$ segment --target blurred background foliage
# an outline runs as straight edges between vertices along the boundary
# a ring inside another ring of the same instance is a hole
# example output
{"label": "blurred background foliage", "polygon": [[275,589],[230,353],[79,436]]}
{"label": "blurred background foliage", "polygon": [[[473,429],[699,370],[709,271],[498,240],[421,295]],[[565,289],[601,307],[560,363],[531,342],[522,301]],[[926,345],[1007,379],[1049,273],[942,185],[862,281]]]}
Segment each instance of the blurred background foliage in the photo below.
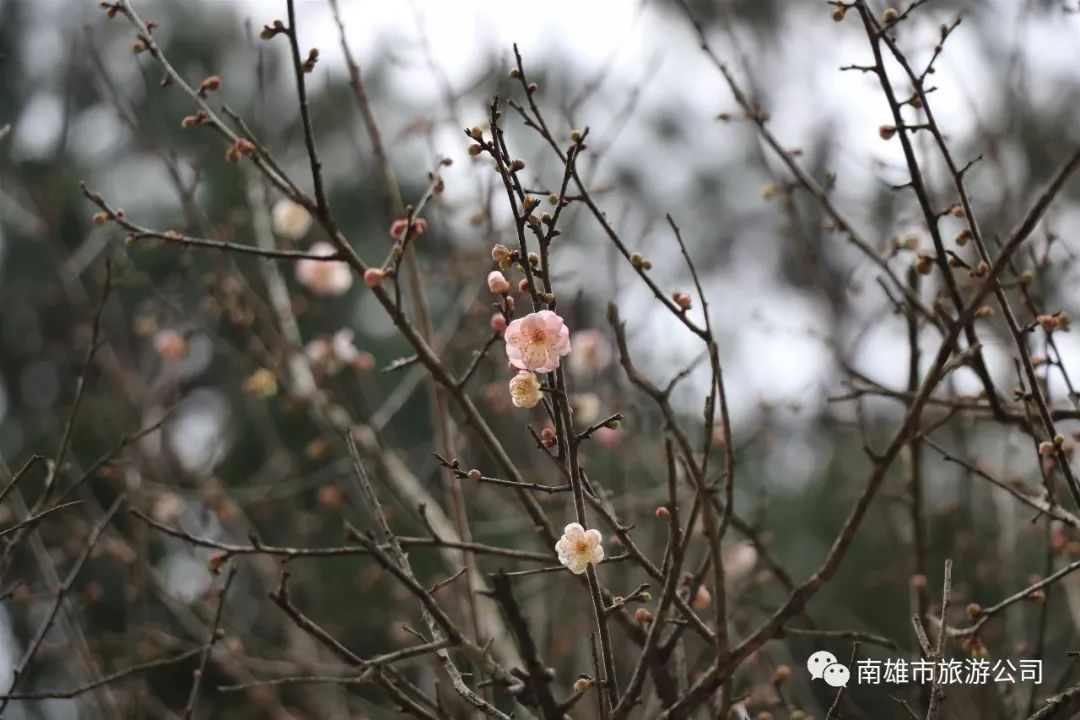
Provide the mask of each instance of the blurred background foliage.
{"label": "blurred background foliage", "polygon": [[[118,228],[92,226],[82,180],[139,224],[256,245],[253,218],[277,199],[246,169],[228,164],[218,136],[179,123],[193,108],[146,55],[133,56],[131,29],[87,0],[0,0],[0,126],[12,125],[0,148],[0,456],[14,470],[33,452],[52,456],[67,423],[109,257],[115,282],[62,478],[70,483],[127,435],[166,418],[162,426],[95,472],[75,512],[40,527],[41,546],[22,548],[4,578],[26,582],[2,607],[0,682],[4,687],[49,598],[43,561],[67,568],[96,516],[125,487],[137,508],[196,534],[243,543],[250,532],[271,545],[340,545],[343,517],[364,527],[346,453],[326,417],[343,411],[450,512],[446,473],[439,469],[424,374],[416,364],[386,370],[411,353],[359,282],[342,298],[316,298],[281,264],[304,342],[348,328],[375,368],[320,375],[318,404],[293,393],[284,370],[286,352],[262,260],[141,243],[127,247]],[[445,361],[460,371],[485,342],[492,308],[484,283],[491,244],[510,239],[505,200],[487,161],[469,158],[463,128],[483,123],[493,94],[514,96],[506,71],[519,41],[557,135],[590,126],[584,173],[622,237],[653,260],[660,286],[688,290],[689,280],[663,215],[677,218],[704,277],[719,331],[736,432],[738,509],[796,581],[816,570],[869,472],[851,402],[841,402],[849,367],[902,391],[908,364],[906,326],[877,285],[878,270],[825,224],[821,210],[805,195],[783,191],[788,178],[744,121],[676,6],[651,1],[585,9],[561,2],[541,19],[523,9],[365,2],[345,3],[348,26],[405,196],[415,202],[440,156],[453,159],[416,248]],[[696,0],[691,5],[786,142],[815,178],[835,177],[832,195],[903,277],[916,255],[895,245],[922,225],[911,195],[888,187],[907,180],[900,154],[876,135],[889,116],[873,78],[837,70],[869,56],[860,30],[831,21],[825,3]],[[966,15],[938,66],[933,97],[958,158],[984,157],[969,178],[986,235],[1001,238],[1018,219],[1037,187],[1076,140],[1078,21],[1061,2],[933,2],[904,29],[903,42],[915,58],[928,59],[941,23]],[[816,626],[880,633],[914,653],[910,618],[924,582],[934,603],[945,558],[955,561],[954,605],[991,604],[1075,557],[1076,539],[924,448],[928,577],[912,578],[908,456],[897,466],[838,576],[810,606]],[[652,515],[664,498],[663,419],[627,382],[612,357],[605,303],[620,304],[636,360],[658,384],[691,367],[674,398],[694,428],[709,377],[697,349],[620,262],[593,219],[573,208],[555,253],[558,291],[580,355],[590,337],[598,356],[570,367],[580,416],[624,413],[624,426],[588,447],[588,467],[643,546],[661,553],[665,529]],[[202,641],[211,613],[209,555],[122,516],[79,578],[68,615],[82,626],[85,647],[61,624],[36,660],[27,688],[66,687],[86,679],[91,657],[103,672]],[[140,2],[170,60],[190,82],[220,74],[223,97],[306,188],[309,175],[285,41],[260,42],[257,30],[284,14],[283,2]],[[228,656],[211,663],[205,702],[210,717],[392,717],[376,689],[303,687],[217,693],[214,686],[284,672],[298,656],[309,670],[331,661],[264,599],[277,582],[276,561],[248,558],[225,611]],[[362,257],[380,258],[390,249],[387,203],[324,3],[298,3],[305,44],[321,48],[310,100],[335,218]],[[343,558],[291,562],[295,599],[359,655],[377,654],[410,641],[401,624],[419,625],[415,604],[368,560]],[[1045,604],[1021,604],[983,632],[991,658],[1041,657],[1045,686],[981,689],[955,717],[1019,717],[1031,700],[1074,677],[1064,651],[1075,648],[1080,585],[1052,588]],[[516,584],[545,655],[566,685],[588,668],[586,599],[559,576],[538,575]],[[190,667],[151,673],[111,696],[13,705],[12,718],[124,717],[164,717],[187,701]],[[1077,310],[1076,188],[1063,195],[1021,263],[1036,272],[1040,311]],[[510,408],[501,343],[495,344],[470,386],[528,480],[557,485],[558,477],[523,425],[543,428],[546,417]],[[966,415],[933,436],[954,453],[1033,488],[1042,481],[1027,435]],[[467,486],[474,536],[492,544],[537,550],[535,536],[506,496]],[[737,634],[747,633],[787,595],[753,550],[728,600]],[[735,680],[738,692],[762,692],[774,665],[799,667],[819,644],[793,639],[768,645]],[[544,189],[562,177],[557,159],[508,109],[503,115],[511,145]],[[420,510],[385,478],[393,473],[375,452],[370,458],[399,533],[424,535]],[[998,388],[1016,385],[1008,330],[994,317],[979,326]],[[918,694],[917,689],[851,687],[851,717],[902,717],[885,692]],[[872,444],[888,436],[904,409],[895,400],[868,397],[864,406]],[[785,697],[821,717],[832,697],[797,674]],[[411,553],[420,576],[431,583],[453,572],[433,551]],[[488,470],[488,462],[462,425],[457,450],[463,465]],[[164,358],[154,339],[167,330],[185,338],[180,358]],[[948,197],[939,161],[922,145],[931,186]],[[557,526],[570,515],[566,497],[539,497]],[[263,367],[279,378],[276,391],[254,392],[250,378]],[[642,579],[609,566],[604,582],[628,591]],[[975,375],[961,369],[945,392],[975,394]],[[1065,366],[1080,364],[1080,345],[1067,334],[1060,339]],[[1049,396],[1069,405],[1061,378],[1050,373]],[[41,472],[20,489],[28,504],[41,489]],[[0,508],[5,525],[22,511],[14,500]],[[506,563],[483,559],[486,572]]]}

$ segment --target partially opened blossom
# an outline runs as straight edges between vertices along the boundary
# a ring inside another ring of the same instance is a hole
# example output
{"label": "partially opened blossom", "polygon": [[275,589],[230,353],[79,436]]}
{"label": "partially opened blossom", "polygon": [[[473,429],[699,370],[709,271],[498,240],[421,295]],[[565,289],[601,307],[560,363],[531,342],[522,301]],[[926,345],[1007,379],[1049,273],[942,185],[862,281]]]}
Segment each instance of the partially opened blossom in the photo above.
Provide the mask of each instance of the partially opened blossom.
{"label": "partially opened blossom", "polygon": [[575,332],[575,351],[570,360],[571,370],[577,374],[587,375],[596,373],[607,367],[612,359],[612,348],[602,333],[596,329],[587,329]]}
{"label": "partially opened blossom", "polygon": [[543,396],[540,383],[537,377],[531,370],[521,370],[510,380],[509,387],[512,401],[515,406],[521,408],[533,408],[540,402]]}
{"label": "partially opened blossom", "polygon": [[602,537],[599,531],[595,529],[585,530],[580,524],[575,522],[565,526],[563,535],[555,546],[561,564],[565,566],[575,574],[583,574],[589,564],[597,565],[604,559],[604,551],[601,543]]}
{"label": "partially opened blossom", "polygon": [[558,368],[561,358],[571,352],[569,330],[560,316],[549,310],[542,310],[512,321],[507,328],[505,335],[508,360],[513,367],[523,370],[530,370],[538,372],[551,372]]}
{"label": "partially opened blossom", "polygon": [[[296,276],[298,281],[317,294],[332,296],[341,296],[349,290],[353,281],[352,273],[348,265],[342,261],[330,261],[305,258],[298,261],[296,265]],[[329,257],[336,254],[336,249],[327,242],[315,242],[309,250],[309,254],[322,257]]]}
{"label": "partially opened blossom", "polygon": [[293,240],[298,240],[304,237],[310,229],[313,221],[311,214],[301,205],[288,199],[280,199],[274,205],[271,212],[273,229],[277,235]]}

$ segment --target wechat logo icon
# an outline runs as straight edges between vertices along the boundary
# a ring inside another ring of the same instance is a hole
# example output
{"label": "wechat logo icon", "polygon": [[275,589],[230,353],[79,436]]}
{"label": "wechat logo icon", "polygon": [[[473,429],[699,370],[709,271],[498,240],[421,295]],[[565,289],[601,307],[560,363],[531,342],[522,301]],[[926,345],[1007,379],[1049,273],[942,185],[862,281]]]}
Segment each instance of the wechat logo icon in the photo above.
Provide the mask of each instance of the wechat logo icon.
{"label": "wechat logo icon", "polygon": [[835,655],[826,651],[819,651],[811,655],[807,662],[807,669],[813,680],[822,679],[829,685],[837,688],[846,686],[850,678],[850,672],[847,667],[839,663]]}

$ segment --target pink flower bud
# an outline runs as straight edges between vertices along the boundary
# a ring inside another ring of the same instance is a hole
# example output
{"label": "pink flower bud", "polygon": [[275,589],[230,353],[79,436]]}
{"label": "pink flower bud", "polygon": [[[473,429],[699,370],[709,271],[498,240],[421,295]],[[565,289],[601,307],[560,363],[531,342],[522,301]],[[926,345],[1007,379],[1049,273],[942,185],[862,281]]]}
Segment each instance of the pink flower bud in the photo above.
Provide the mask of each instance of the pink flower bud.
{"label": "pink flower bud", "polygon": [[495,294],[500,295],[506,294],[510,288],[510,284],[502,273],[496,270],[490,272],[487,278],[487,283],[490,291]]}
{"label": "pink flower bud", "polygon": [[496,263],[501,265],[504,262],[508,260],[510,256],[510,252],[508,248],[501,244],[495,244],[491,251],[492,260]]}
{"label": "pink flower bud", "polygon": [[507,322],[505,316],[501,313],[498,312],[492,315],[490,323],[492,330],[497,333],[501,333],[504,332],[507,326]]}
{"label": "pink flower bud", "polygon": [[[400,218],[393,221],[390,228],[390,235],[393,239],[398,240],[402,239],[405,235],[406,230],[409,221],[405,218]],[[428,226],[428,222],[421,217],[413,221],[411,230],[413,237],[424,234]]]}
{"label": "pink flower bud", "polygon": [[373,288],[380,284],[384,277],[384,273],[381,269],[375,268],[370,268],[364,272],[364,281],[367,286]]}
{"label": "pink flower bud", "polygon": [[529,285],[527,280],[523,278],[518,285],[519,292],[524,293],[529,293]]}

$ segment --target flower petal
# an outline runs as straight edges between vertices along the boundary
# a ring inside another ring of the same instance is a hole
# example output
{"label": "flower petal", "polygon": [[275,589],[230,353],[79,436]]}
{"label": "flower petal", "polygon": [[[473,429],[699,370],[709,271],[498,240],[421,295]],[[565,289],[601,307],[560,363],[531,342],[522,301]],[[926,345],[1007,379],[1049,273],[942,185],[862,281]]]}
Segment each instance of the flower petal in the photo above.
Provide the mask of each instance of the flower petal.
{"label": "flower petal", "polygon": [[563,535],[567,539],[572,542],[581,538],[585,532],[584,528],[578,522],[572,522],[565,526]]}

